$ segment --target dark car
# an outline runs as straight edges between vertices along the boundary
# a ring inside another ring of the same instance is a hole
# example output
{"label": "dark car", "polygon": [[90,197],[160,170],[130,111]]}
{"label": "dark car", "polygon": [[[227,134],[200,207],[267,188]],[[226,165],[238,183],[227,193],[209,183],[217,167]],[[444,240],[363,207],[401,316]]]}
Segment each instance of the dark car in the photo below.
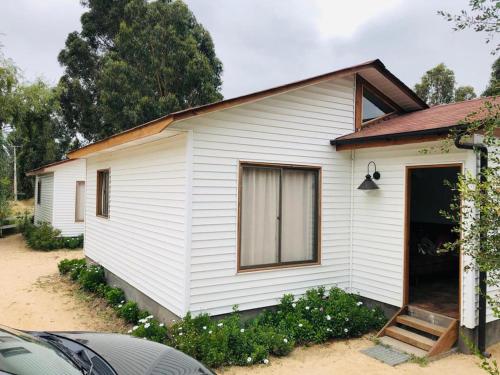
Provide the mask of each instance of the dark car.
{"label": "dark car", "polygon": [[165,345],[125,335],[100,333],[80,332],[26,332],[0,326],[0,374],[31,375],[141,375],[149,374],[154,375],[173,374],[194,375],[215,374],[210,369],[185,354]]}

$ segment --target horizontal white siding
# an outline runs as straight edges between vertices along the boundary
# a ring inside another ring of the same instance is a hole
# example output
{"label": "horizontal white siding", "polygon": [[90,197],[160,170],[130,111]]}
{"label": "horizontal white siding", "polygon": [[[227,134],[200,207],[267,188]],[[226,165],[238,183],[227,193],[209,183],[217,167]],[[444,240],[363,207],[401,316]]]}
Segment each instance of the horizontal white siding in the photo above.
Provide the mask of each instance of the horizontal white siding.
{"label": "horizontal white siding", "polygon": [[[173,137],[111,153],[104,156],[87,159],[86,213],[85,254],[175,314],[182,315],[185,309],[186,270],[185,257],[186,151],[186,135],[180,135]],[[96,170],[110,168],[110,219],[96,217]]]}
{"label": "horizontal white siding", "polygon": [[[301,294],[310,287],[336,285],[347,288],[349,279],[349,226],[351,161],[349,153],[337,153],[329,143],[331,139],[353,131],[353,100],[354,78],[345,78],[297,90],[215,113],[198,117],[178,124],[177,128],[192,129],[194,140],[193,162],[192,231],[190,277],[190,310],[194,312],[204,311],[213,314],[228,313],[236,303],[243,310],[275,305],[285,293]],[[237,274],[237,194],[238,166],[240,161],[268,162],[294,164],[317,165],[322,167],[322,208],[321,265],[243,273]]]}
{"label": "horizontal white siding", "polygon": [[[405,180],[406,166],[417,165],[451,163],[463,163],[466,169],[475,172],[475,157],[472,152],[454,149],[447,153],[421,153],[423,149],[433,145],[428,143],[411,145],[364,149],[355,151],[354,176],[353,229],[352,227],[353,245],[352,283],[353,291],[364,296],[396,306],[403,306],[404,240]],[[462,322],[471,325],[474,320],[474,274],[462,272]],[[357,186],[362,182],[367,171],[367,163],[374,160],[382,177],[376,182],[380,189],[372,191],[357,190]]]}
{"label": "horizontal white siding", "polygon": [[[47,174],[41,175],[36,176],[35,183],[35,201],[34,218],[34,222],[37,224],[44,222],[52,224],[53,218],[53,208],[54,186],[54,175],[52,172]],[[38,204],[38,181],[41,181],[41,199],[40,204]]]}
{"label": "horizontal white siding", "polygon": [[85,160],[81,159],[62,164],[57,167],[54,173],[54,203],[53,226],[61,231],[62,236],[78,236],[84,232],[84,222],[75,222],[76,186],[76,181],[85,181],[86,170],[85,169]]}

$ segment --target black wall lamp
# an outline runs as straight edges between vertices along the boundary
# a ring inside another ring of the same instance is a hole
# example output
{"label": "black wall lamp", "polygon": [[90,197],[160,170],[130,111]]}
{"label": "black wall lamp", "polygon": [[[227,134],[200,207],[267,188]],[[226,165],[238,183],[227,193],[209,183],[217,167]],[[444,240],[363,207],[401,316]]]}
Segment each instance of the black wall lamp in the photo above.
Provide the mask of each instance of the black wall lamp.
{"label": "black wall lamp", "polygon": [[365,180],[359,185],[358,189],[363,190],[374,190],[379,189],[378,185],[372,180],[372,176],[370,174],[370,164],[373,164],[375,169],[373,175],[373,179],[378,180],[380,179],[380,173],[377,171],[375,162],[374,161],[370,161],[367,166],[367,175],[365,176]]}

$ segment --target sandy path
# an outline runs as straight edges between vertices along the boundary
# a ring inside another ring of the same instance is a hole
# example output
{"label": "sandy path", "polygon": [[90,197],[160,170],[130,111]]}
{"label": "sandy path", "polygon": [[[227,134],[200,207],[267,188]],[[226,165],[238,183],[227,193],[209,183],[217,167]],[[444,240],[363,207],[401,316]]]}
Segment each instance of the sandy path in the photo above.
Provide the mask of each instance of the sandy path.
{"label": "sandy path", "polygon": [[82,258],[83,254],[81,250],[42,252],[30,250],[25,245],[21,235],[14,235],[0,239],[0,323],[14,328],[30,330],[84,330],[107,331],[122,331],[126,328],[120,319],[115,318],[112,310],[103,306],[96,306],[94,302],[85,300],[85,295],[79,292],[76,286],[60,278],[58,274],[57,263],[63,258]]}
{"label": "sandy path", "polygon": [[[359,374],[381,375],[390,374],[406,375],[427,374],[452,375],[485,375],[486,373],[477,366],[477,362],[473,356],[461,354],[454,354],[436,361],[429,363],[423,367],[415,363],[408,363],[393,367],[386,365],[359,352],[359,350],[374,345],[368,338],[334,342],[326,345],[299,348],[293,351],[290,356],[281,358],[272,358],[269,365],[259,365],[251,368],[241,367],[234,367],[220,371],[221,374],[228,375],[250,374],[255,375],[299,375],[312,374],[316,375],[329,374],[340,374],[344,375]],[[500,359],[500,344],[490,348],[497,361]]]}

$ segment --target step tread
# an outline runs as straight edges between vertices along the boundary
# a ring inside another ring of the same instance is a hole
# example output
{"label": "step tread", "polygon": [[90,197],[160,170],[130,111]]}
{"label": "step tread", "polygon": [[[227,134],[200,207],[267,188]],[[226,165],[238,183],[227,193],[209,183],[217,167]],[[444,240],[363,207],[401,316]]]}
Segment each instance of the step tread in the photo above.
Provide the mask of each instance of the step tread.
{"label": "step tread", "polygon": [[420,319],[413,316],[405,315],[401,315],[396,318],[396,320],[398,323],[429,333],[436,336],[441,336],[445,332],[447,328]]}
{"label": "step tread", "polygon": [[380,344],[388,346],[396,350],[398,350],[417,357],[427,357],[428,352],[424,350],[408,344],[402,341],[393,338],[389,336],[384,336],[379,338]]}
{"label": "step tread", "polygon": [[406,343],[428,351],[433,347],[436,341],[415,333],[396,326],[391,326],[386,329],[385,332],[387,336],[390,336]]}

